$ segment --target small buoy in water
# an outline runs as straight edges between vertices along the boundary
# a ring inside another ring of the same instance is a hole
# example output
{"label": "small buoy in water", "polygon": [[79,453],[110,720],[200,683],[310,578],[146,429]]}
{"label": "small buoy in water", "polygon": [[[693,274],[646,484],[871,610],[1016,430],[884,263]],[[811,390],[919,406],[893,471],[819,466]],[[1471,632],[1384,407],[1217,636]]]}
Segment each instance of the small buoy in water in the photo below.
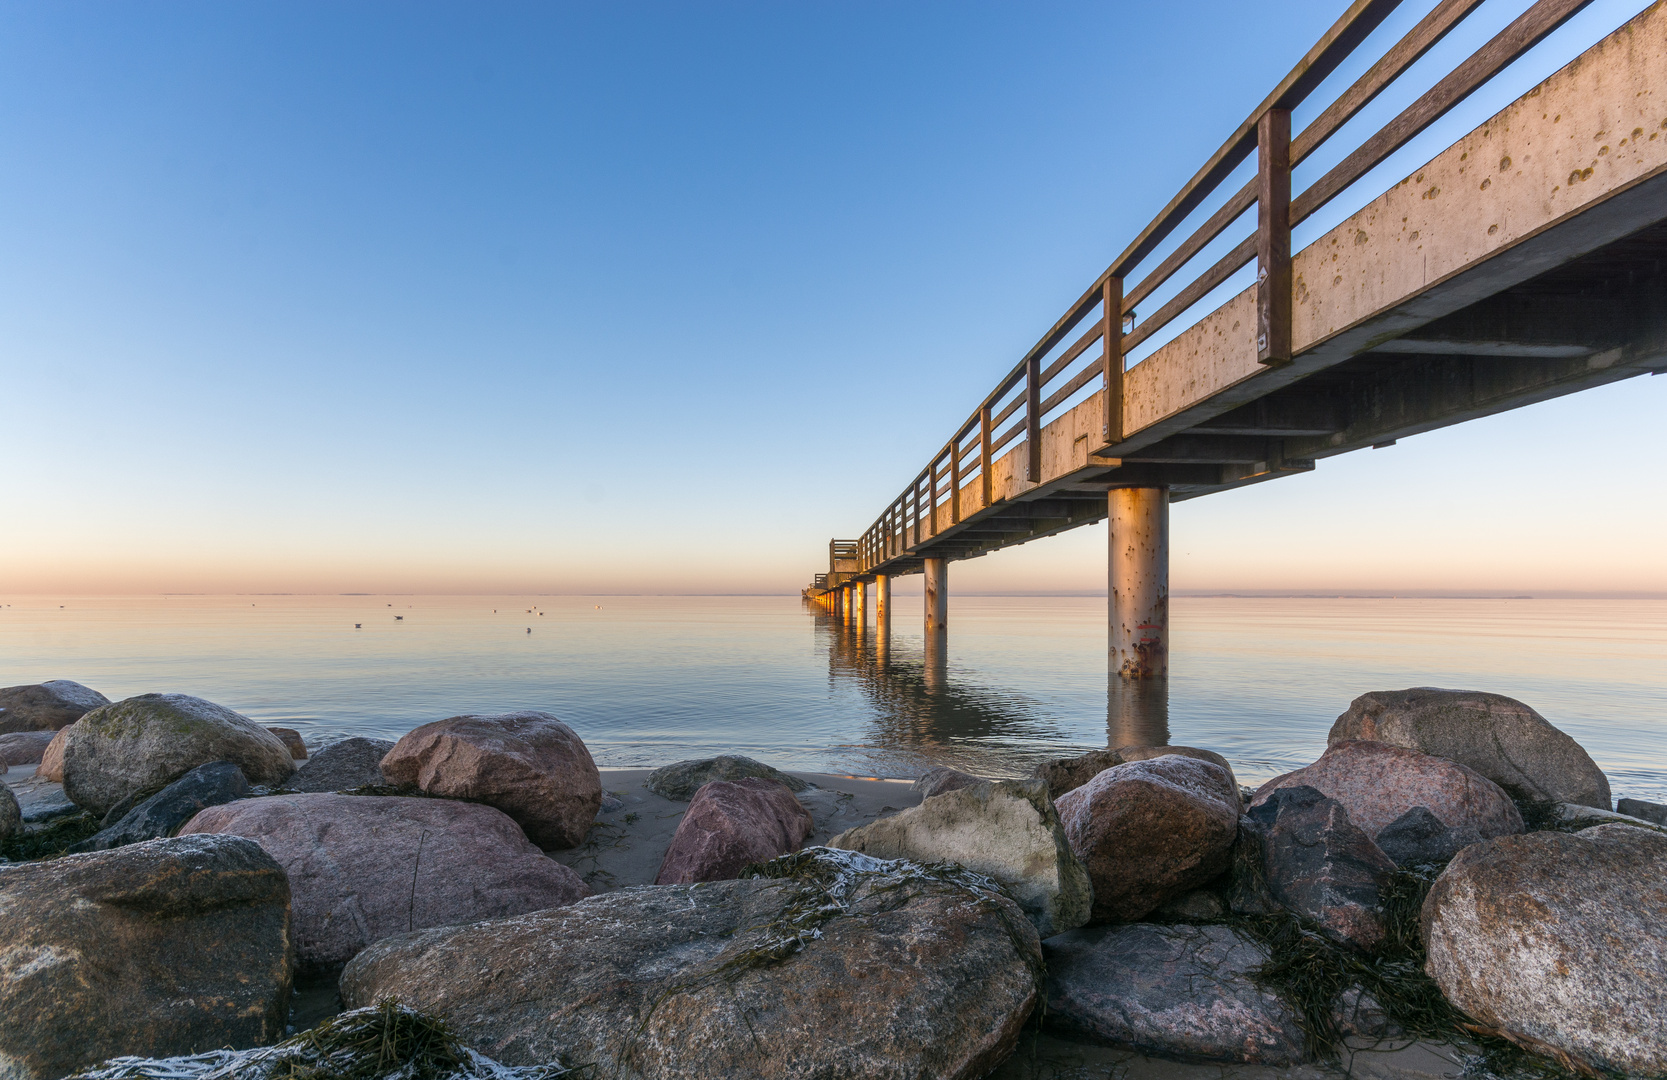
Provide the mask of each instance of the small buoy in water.
{"label": "small buoy in water", "polygon": [[362,624],[356,623],[355,626],[356,629],[362,628]]}
{"label": "small buoy in water", "polygon": [[403,620],[403,616],[396,616],[396,621],[401,621]]}
{"label": "small buoy in water", "polygon": [[532,633],[531,632],[531,628],[529,627],[525,629],[528,634]]}

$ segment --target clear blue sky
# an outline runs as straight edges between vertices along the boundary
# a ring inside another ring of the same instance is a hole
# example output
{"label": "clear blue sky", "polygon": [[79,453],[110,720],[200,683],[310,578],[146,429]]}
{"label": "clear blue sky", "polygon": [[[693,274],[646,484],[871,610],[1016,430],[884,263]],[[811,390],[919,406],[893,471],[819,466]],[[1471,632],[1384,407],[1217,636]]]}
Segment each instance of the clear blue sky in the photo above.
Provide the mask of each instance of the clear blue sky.
{"label": "clear blue sky", "polygon": [[[789,591],[818,569],[829,536],[860,532],[1023,351],[1107,264],[1339,13],[1340,0],[1253,4],[896,3],[607,4],[0,2],[0,507],[0,591]],[[1317,473],[1175,508],[1176,588],[1667,589],[1661,469],[1667,378],[1645,379],[1322,464]],[[966,589],[1103,588],[1103,527],[957,568]],[[1644,5],[1599,0],[1499,89],[1385,167],[1391,182]],[[1493,0],[1449,49],[1461,55],[1527,5]],[[1409,2],[1400,29],[1430,6]]]}

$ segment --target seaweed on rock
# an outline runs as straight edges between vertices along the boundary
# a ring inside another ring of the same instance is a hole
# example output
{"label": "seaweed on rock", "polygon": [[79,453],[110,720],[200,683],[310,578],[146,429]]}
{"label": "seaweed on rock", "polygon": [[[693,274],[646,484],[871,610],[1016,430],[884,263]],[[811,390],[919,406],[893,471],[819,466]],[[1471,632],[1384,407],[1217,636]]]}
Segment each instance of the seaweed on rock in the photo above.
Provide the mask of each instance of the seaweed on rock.
{"label": "seaweed on rock", "polygon": [[63,855],[73,845],[97,833],[100,827],[100,819],[91,813],[84,812],[56,819],[44,827],[15,834],[0,840],[0,861],[19,862],[53,858]]}
{"label": "seaweed on rock", "polygon": [[242,1051],[224,1050],[164,1059],[120,1057],[75,1075],[67,1080],[553,1080],[585,1077],[587,1069],[556,1064],[515,1068],[501,1065],[462,1045],[443,1023],[388,998],[370,1007],[346,1012],[274,1046]]}

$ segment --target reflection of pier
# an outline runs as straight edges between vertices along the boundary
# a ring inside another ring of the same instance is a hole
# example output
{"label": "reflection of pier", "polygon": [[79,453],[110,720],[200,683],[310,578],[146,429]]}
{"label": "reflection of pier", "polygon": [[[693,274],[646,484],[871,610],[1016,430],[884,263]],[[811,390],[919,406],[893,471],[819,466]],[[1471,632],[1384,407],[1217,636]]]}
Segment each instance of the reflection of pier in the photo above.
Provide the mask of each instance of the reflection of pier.
{"label": "reflection of pier", "polygon": [[[812,604],[816,636],[827,651],[830,681],[856,686],[871,704],[874,717],[867,741],[876,749],[919,769],[945,763],[984,774],[993,774],[992,762],[1014,774],[1025,774],[1036,760],[1059,755],[1054,748],[1069,743],[1066,727],[1048,715],[1045,705],[1018,692],[988,685],[951,673],[945,630],[898,639],[884,621],[849,618]],[[1106,722],[1107,746],[1164,744],[1168,741],[1168,697],[1166,680],[1134,683],[1113,676],[1108,682]]]}

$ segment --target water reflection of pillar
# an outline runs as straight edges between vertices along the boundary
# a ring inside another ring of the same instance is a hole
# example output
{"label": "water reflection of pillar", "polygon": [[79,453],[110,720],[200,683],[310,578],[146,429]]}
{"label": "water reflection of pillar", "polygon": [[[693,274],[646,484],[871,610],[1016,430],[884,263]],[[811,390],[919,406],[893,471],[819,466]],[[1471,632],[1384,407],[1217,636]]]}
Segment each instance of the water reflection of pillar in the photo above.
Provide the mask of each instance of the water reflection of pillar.
{"label": "water reflection of pillar", "polygon": [[1169,698],[1167,678],[1131,680],[1114,671],[1109,674],[1107,698],[1107,734],[1109,747],[1137,745],[1167,745],[1169,741]]}
{"label": "water reflection of pillar", "polygon": [[924,636],[924,657],[923,672],[925,689],[929,695],[940,695],[947,686],[947,661],[948,639],[947,628],[940,625],[936,628],[928,629]]}

